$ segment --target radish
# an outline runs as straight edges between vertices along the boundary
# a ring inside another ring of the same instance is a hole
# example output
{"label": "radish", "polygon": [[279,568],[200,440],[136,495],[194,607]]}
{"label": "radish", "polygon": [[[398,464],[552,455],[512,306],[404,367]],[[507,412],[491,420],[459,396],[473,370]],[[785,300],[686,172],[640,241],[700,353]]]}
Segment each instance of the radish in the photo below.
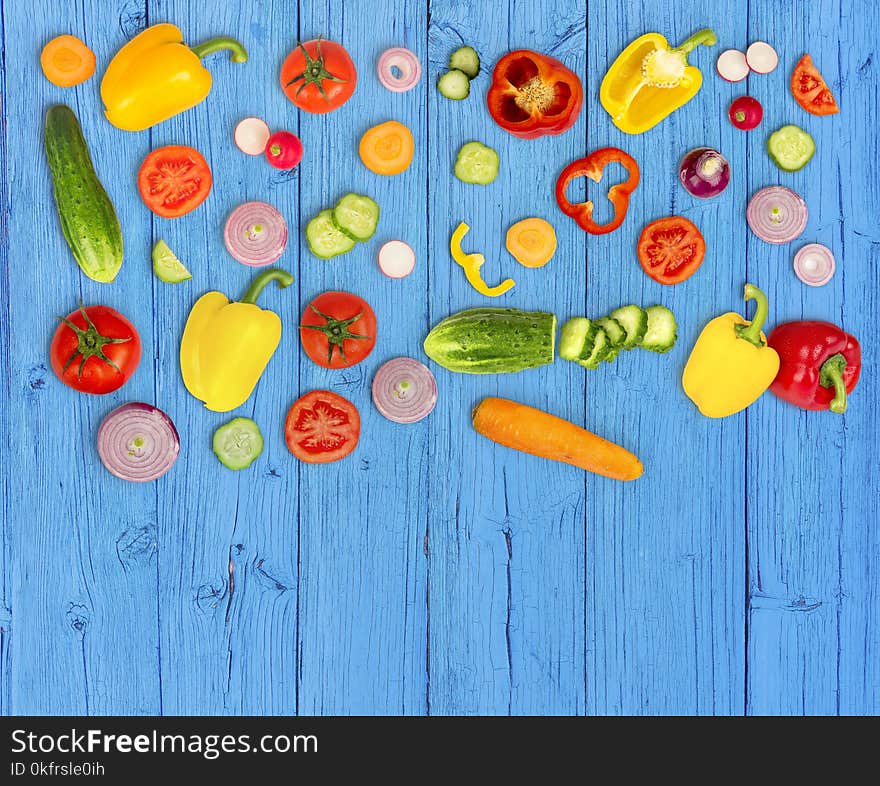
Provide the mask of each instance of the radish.
{"label": "radish", "polygon": [[303,155],[303,145],[297,136],[287,131],[277,131],[270,136],[265,147],[265,155],[270,164],[277,169],[286,170],[294,169],[300,162]]}
{"label": "radish", "polygon": [[270,135],[269,127],[262,119],[255,117],[248,117],[239,122],[234,131],[234,140],[237,147],[243,152],[252,156],[257,156],[263,153]]}
{"label": "radish", "polygon": [[399,279],[408,276],[414,268],[416,259],[413,249],[407,244],[398,240],[393,240],[384,244],[379,251],[378,262],[381,272],[391,278]]}
{"label": "radish", "polygon": [[723,79],[729,82],[738,82],[744,79],[749,73],[749,67],[747,63],[745,54],[739,50],[729,49],[721,53],[718,58],[716,63],[716,67],[719,74]]}
{"label": "radish", "polygon": [[778,61],[778,57],[777,53],[773,47],[765,42],[758,41],[751,44],[746,51],[746,60],[749,68],[757,73],[762,74],[770,73],[777,67]]}

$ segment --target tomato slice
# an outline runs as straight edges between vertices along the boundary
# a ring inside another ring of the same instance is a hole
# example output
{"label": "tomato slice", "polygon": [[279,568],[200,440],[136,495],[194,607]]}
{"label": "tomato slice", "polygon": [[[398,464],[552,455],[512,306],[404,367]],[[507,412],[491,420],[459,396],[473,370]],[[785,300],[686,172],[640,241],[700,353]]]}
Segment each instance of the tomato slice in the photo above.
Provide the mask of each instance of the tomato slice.
{"label": "tomato slice", "polygon": [[791,78],[791,90],[799,105],[809,113],[820,116],[838,113],[839,109],[835,99],[830,89],[813,63],[810,54],[805,54],[797,64]]}
{"label": "tomato slice", "polygon": [[682,282],[694,274],[703,262],[706,248],[705,241],[698,228],[688,219],[678,216],[673,216],[660,219],[650,223],[643,229],[638,244],[638,254],[641,265],[647,275],[661,284],[670,285]]}
{"label": "tomato slice", "polygon": [[328,463],[338,461],[351,453],[358,443],[360,428],[359,412],[353,404],[344,398],[330,391],[318,390],[304,395],[292,405],[287,415],[285,426],[285,437],[288,448],[297,458],[306,463]]}
{"label": "tomato slice", "polygon": [[138,175],[138,185],[141,197],[152,212],[162,217],[173,218],[187,214],[204,202],[212,189],[212,173],[204,157],[194,148],[186,146],[166,146],[153,151],[145,158]]}
{"label": "tomato slice", "polygon": [[371,353],[375,345],[377,323],[374,311],[364,299],[352,293],[331,291],[320,295],[310,302],[304,311],[300,325],[300,336],[303,349],[312,361],[325,368],[346,368],[360,363]]}

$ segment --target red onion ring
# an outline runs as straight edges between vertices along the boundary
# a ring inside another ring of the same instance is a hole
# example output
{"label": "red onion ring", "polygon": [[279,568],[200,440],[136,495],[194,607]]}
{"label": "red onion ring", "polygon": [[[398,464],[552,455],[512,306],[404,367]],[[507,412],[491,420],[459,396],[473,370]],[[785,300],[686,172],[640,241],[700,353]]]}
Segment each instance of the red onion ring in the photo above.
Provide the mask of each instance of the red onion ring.
{"label": "red onion ring", "polygon": [[747,222],[756,236],[768,243],[780,244],[789,242],[800,236],[806,227],[808,216],[807,206],[802,197],[790,189],[782,186],[772,186],[760,190],[753,195],[747,207]]}
{"label": "red onion ring", "polygon": [[131,402],[116,408],[106,416],[98,428],[97,437],[97,447],[100,458],[107,470],[120,479],[135,482],[147,482],[159,478],[169,470],[178,458],[180,446],[178,433],[171,419],[160,409],[142,402]]}
{"label": "red onion ring", "polygon": [[[393,92],[405,92],[415,87],[421,77],[422,67],[416,55],[406,48],[398,47],[387,50],[380,56],[377,67],[378,78],[384,87]],[[395,76],[392,69],[396,67],[400,72],[400,76]]]}
{"label": "red onion ring", "polygon": [[394,422],[406,424],[417,422],[428,416],[434,408],[437,400],[437,387],[435,378],[429,369],[419,361],[405,357],[399,357],[388,361],[377,370],[372,383],[372,397],[377,410],[385,417]]}
{"label": "red onion ring", "polygon": [[281,256],[287,244],[288,232],[285,220],[276,208],[264,202],[254,201],[244,203],[233,210],[228,217],[224,231],[224,240],[227,250],[238,262],[253,267],[260,267],[272,264]]}
{"label": "red onion ring", "polygon": [[793,264],[796,275],[803,283],[812,286],[821,286],[827,283],[833,276],[836,266],[833,252],[826,246],[816,243],[804,245],[795,255]]}

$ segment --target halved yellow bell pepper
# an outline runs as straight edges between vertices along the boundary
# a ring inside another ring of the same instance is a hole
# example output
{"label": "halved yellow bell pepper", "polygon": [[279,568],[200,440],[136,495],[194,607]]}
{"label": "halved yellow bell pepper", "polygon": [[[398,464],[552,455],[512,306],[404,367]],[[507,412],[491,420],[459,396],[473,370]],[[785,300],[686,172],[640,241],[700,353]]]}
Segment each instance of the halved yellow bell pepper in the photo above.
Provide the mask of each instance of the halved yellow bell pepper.
{"label": "halved yellow bell pepper", "polygon": [[281,289],[293,283],[293,276],[283,269],[273,268],[256,276],[241,301],[231,303],[222,292],[208,292],[196,301],[187,320],[180,345],[180,364],[184,384],[191,394],[204,402],[206,409],[218,412],[227,412],[239,406],[249,398],[281,339],[281,321],[276,313],[256,306],[256,299],[269,282],[276,281]]}
{"label": "halved yellow bell pepper", "polygon": [[670,48],[666,38],[658,33],[648,33],[632,41],[616,59],[604,77],[600,89],[600,101],[616,126],[625,133],[638,134],[648,130],[696,95],[702,84],[702,73],[695,67],[688,64],[688,54],[699,45],[713,46],[717,40],[713,30],[703,28],[677,48]]}
{"label": "halved yellow bell pepper", "polygon": [[151,127],[198,104],[207,97],[212,85],[212,75],[201,65],[200,58],[222,49],[232,50],[231,61],[241,63],[247,60],[247,52],[240,42],[231,38],[216,38],[191,48],[184,44],[181,30],[173,24],[163,23],[149,27],[123,46],[110,62],[101,83],[100,91],[107,119],[115,126],[123,130],[138,131]]}
{"label": "halved yellow bell pepper", "polygon": [[509,278],[494,287],[488,286],[481,276],[480,269],[485,262],[485,256],[479,253],[466,254],[461,248],[461,242],[471,227],[462,221],[453,233],[450,242],[450,249],[453,260],[464,269],[468,281],[474,289],[485,296],[494,297],[502,295],[515,285],[515,281]]}

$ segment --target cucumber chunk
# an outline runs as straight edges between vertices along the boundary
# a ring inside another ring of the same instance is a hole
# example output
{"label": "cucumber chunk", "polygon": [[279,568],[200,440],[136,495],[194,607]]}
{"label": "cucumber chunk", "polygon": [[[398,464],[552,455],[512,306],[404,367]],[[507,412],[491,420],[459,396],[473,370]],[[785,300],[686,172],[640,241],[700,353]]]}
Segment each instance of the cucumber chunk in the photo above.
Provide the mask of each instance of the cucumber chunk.
{"label": "cucumber chunk", "polygon": [[481,64],[480,59],[475,49],[469,46],[462,46],[454,51],[450,57],[449,66],[451,70],[458,70],[462,72],[470,79],[475,78],[479,73]]}
{"label": "cucumber chunk", "polygon": [[626,333],[626,337],[622,345],[623,349],[629,350],[639,345],[642,341],[648,326],[648,318],[645,310],[636,305],[627,305],[612,312],[609,316],[617,321],[622,327]]}
{"label": "cucumber chunk", "polygon": [[786,171],[797,171],[803,168],[810,160],[815,152],[816,146],[814,141],[808,133],[795,125],[786,125],[771,134],[767,142],[767,149],[771,158],[778,167]]}
{"label": "cucumber chunk", "polygon": [[445,97],[452,100],[461,100],[467,98],[470,92],[470,80],[466,73],[458,69],[452,69],[442,75],[438,81],[438,88],[441,94]]}
{"label": "cucumber chunk", "polygon": [[559,344],[559,356],[564,360],[577,361],[586,345],[592,346],[598,328],[589,319],[580,317],[569,319],[562,327]]}
{"label": "cucumber chunk", "polygon": [[647,315],[647,329],[640,345],[641,348],[658,353],[665,353],[673,347],[677,339],[677,325],[673,312],[664,306],[654,305],[645,310]]}
{"label": "cucumber chunk", "polygon": [[251,465],[262,452],[264,444],[262,435],[257,424],[249,418],[237,417],[217,429],[214,434],[212,442],[213,451],[222,464],[231,470],[241,470]]}
{"label": "cucumber chunk", "polygon": [[310,251],[316,256],[323,259],[328,259],[349,252],[357,242],[340,230],[333,221],[333,210],[327,209],[322,211],[307,224],[305,234]]}
{"label": "cucumber chunk", "polygon": [[607,332],[596,323],[592,322],[595,331],[593,334],[593,340],[591,345],[585,345],[577,362],[581,365],[588,369],[593,370],[597,369],[599,365],[607,356],[612,348],[611,342]]}
{"label": "cucumber chunk", "polygon": [[166,283],[178,283],[192,279],[191,273],[179,260],[164,240],[159,239],[152,250],[153,273],[162,281]]}
{"label": "cucumber chunk", "polygon": [[360,242],[364,242],[370,239],[376,231],[380,213],[380,207],[374,200],[367,196],[354,193],[348,193],[340,199],[333,210],[332,219],[335,226],[343,233],[352,239]]}
{"label": "cucumber chunk", "polygon": [[498,174],[500,160],[497,151],[479,142],[468,142],[460,148],[454,168],[454,173],[458,179],[466,183],[486,185],[494,181]]}
{"label": "cucumber chunk", "polygon": [[612,317],[603,317],[595,321],[597,325],[603,329],[608,336],[611,345],[608,354],[603,358],[604,362],[611,363],[617,356],[621,350],[626,339],[627,334],[620,322]]}

